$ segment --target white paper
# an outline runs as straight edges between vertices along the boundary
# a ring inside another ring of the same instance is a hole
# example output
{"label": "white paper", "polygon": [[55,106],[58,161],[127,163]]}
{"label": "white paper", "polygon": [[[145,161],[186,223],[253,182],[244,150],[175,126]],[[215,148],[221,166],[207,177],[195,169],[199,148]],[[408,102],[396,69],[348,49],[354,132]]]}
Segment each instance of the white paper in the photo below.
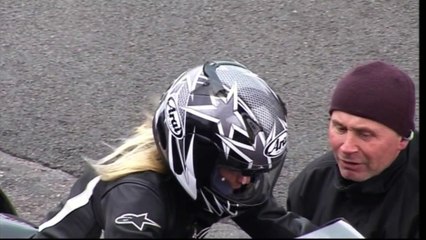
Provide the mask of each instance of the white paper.
{"label": "white paper", "polygon": [[348,223],[342,219],[341,219],[334,222],[319,229],[304,235],[297,237],[298,238],[366,238]]}

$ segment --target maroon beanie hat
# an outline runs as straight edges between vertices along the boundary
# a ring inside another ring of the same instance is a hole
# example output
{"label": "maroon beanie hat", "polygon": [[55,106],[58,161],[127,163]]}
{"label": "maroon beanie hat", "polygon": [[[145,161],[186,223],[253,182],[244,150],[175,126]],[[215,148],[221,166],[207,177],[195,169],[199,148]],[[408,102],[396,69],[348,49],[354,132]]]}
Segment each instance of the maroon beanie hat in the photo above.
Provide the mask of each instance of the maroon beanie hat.
{"label": "maroon beanie hat", "polygon": [[407,138],[410,136],[415,127],[414,119],[415,109],[415,89],[414,84],[410,77],[393,65],[380,61],[375,61],[356,67],[348,73],[338,82],[333,94],[329,111],[330,115],[335,110],[341,111],[378,122],[392,129],[400,135]]}

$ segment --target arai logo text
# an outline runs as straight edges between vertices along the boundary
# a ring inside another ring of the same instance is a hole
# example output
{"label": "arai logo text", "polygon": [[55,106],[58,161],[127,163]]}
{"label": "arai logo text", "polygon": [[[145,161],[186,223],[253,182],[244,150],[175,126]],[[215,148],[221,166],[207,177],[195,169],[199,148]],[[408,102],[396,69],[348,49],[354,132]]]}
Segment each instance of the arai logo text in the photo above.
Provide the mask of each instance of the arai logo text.
{"label": "arai logo text", "polygon": [[182,123],[180,119],[179,113],[178,113],[175,100],[171,97],[167,100],[166,113],[166,117],[167,125],[169,129],[175,137],[180,138],[183,136]]}
{"label": "arai logo text", "polygon": [[280,155],[286,150],[287,138],[287,130],[283,131],[277,136],[266,146],[264,151],[264,155],[268,157],[276,157]]}

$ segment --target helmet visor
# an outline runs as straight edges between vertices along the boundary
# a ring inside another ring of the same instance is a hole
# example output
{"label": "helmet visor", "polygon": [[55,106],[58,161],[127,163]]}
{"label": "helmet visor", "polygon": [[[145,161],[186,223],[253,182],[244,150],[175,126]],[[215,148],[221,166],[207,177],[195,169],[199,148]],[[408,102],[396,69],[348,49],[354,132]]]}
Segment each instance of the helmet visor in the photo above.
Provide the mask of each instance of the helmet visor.
{"label": "helmet visor", "polygon": [[[194,169],[197,169],[196,174],[198,187],[202,187],[206,188],[224,201],[229,201],[241,205],[250,206],[257,205],[264,202],[268,198],[272,192],[274,184],[279,176],[285,158],[284,154],[272,160],[270,164],[259,165],[251,165],[250,168],[248,162],[240,158],[235,157],[230,154],[225,160],[225,154],[217,144],[209,138],[196,134],[189,134],[194,138],[192,142],[193,147],[192,150],[194,161]],[[185,139],[189,140],[187,135]]]}
{"label": "helmet visor", "polygon": [[243,205],[256,205],[262,203],[270,194],[272,192],[273,186],[280,172],[280,168],[276,167],[268,172],[244,172],[227,166],[219,165],[218,164],[212,173],[211,180],[211,190],[218,196],[230,201]]}

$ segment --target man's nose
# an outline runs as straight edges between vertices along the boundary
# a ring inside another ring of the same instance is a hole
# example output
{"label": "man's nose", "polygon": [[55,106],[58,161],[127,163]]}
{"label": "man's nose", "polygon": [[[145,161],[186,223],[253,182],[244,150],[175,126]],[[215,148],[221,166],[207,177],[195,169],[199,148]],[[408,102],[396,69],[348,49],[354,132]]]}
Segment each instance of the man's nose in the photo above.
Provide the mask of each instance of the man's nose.
{"label": "man's nose", "polygon": [[345,136],[342,144],[340,148],[343,152],[350,153],[357,151],[357,137],[355,134],[348,132]]}

